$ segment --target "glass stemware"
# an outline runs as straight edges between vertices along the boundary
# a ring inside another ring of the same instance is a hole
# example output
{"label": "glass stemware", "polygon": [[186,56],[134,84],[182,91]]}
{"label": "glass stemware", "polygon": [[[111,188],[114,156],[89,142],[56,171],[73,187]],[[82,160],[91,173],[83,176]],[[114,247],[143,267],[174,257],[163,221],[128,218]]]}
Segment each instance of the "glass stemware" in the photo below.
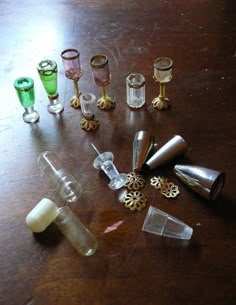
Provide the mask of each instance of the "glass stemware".
{"label": "glass stemware", "polygon": [[38,63],[37,69],[42,83],[45,90],[48,95],[48,96],[50,103],[47,107],[48,112],[52,113],[53,114],[58,114],[60,113],[65,109],[59,101],[59,95],[57,91],[57,73],[58,75],[57,63],[54,61],[46,59]]}
{"label": "glass stemware", "polygon": [[74,84],[75,95],[70,99],[70,105],[75,108],[79,108],[80,106],[80,96],[81,94],[79,90],[78,82],[81,77],[83,74],[81,70],[80,61],[80,54],[78,50],[74,49],[65,49],[61,54],[61,55],[63,62],[65,74],[65,76],[69,79],[73,80]]}
{"label": "glass stemware", "polygon": [[109,70],[108,61],[108,57],[105,55],[101,54],[97,54],[90,59],[90,63],[92,70],[93,75],[96,85],[101,87],[102,89],[102,97],[98,99],[97,104],[98,108],[102,110],[109,110],[114,108],[115,107],[115,103],[113,99],[107,95],[106,87],[109,83],[110,85],[111,77]]}
{"label": "glass stemware", "polygon": [[80,123],[81,128],[88,131],[97,129],[99,127],[99,123],[95,116],[96,99],[95,95],[94,95],[90,93],[82,93],[80,97],[81,109],[83,116],[84,116]]}
{"label": "glass stemware", "polygon": [[23,118],[24,122],[29,123],[34,123],[38,121],[40,117],[39,116],[38,112],[34,110],[35,98],[34,86],[34,82],[32,78],[28,77],[18,77],[14,82],[14,86],[16,90],[17,95],[22,106],[24,107],[25,111],[23,114]]}
{"label": "glass stemware", "polygon": [[159,96],[153,99],[152,103],[153,107],[158,109],[161,110],[166,109],[168,108],[170,104],[169,100],[165,95],[165,84],[171,81],[172,77],[172,70],[173,62],[170,58],[164,57],[160,57],[162,58],[157,58],[154,62],[154,75],[153,77],[156,82],[159,82],[160,86],[160,91]]}

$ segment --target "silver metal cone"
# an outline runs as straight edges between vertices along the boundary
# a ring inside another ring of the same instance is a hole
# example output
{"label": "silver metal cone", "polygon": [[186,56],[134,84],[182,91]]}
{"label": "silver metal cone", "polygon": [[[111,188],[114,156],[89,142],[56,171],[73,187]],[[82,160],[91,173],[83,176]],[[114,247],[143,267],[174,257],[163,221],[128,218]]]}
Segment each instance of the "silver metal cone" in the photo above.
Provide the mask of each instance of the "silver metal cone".
{"label": "silver metal cone", "polygon": [[225,179],[225,173],[209,169],[204,167],[187,165],[175,165],[174,172],[180,180],[193,190],[195,192],[207,199],[211,200],[215,200],[219,196],[224,185]]}
{"label": "silver metal cone", "polygon": [[166,163],[170,161],[176,157],[186,152],[188,148],[188,144],[186,142],[181,136],[177,135],[176,135],[172,138],[165,144],[159,149],[156,152],[152,157],[147,160],[145,166],[149,169],[151,170]]}
{"label": "silver metal cone", "polygon": [[133,162],[132,167],[134,171],[139,172],[141,171],[142,167],[142,166],[145,162],[147,157],[152,149],[154,145],[154,137],[148,132],[144,131],[140,131],[135,134],[135,135],[133,143]]}

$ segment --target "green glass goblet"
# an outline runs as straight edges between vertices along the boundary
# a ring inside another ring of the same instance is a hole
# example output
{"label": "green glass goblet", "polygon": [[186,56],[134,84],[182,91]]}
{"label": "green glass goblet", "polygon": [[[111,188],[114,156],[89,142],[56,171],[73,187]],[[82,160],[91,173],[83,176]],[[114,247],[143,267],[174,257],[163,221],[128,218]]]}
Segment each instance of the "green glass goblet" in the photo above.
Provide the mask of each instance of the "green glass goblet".
{"label": "green glass goblet", "polygon": [[23,114],[23,118],[24,122],[29,123],[34,123],[38,121],[40,117],[39,116],[38,112],[34,110],[35,98],[34,86],[34,82],[32,78],[28,77],[18,77],[14,82],[14,86],[16,90],[17,95],[22,106],[24,107],[25,111]]}
{"label": "green glass goblet", "polygon": [[62,105],[59,100],[59,95],[57,91],[57,77],[58,73],[57,64],[56,62],[48,59],[39,62],[37,68],[39,75],[40,78],[44,88],[48,96],[50,102],[48,106],[47,107],[48,112],[52,113],[53,114],[57,114],[61,113],[64,109]]}

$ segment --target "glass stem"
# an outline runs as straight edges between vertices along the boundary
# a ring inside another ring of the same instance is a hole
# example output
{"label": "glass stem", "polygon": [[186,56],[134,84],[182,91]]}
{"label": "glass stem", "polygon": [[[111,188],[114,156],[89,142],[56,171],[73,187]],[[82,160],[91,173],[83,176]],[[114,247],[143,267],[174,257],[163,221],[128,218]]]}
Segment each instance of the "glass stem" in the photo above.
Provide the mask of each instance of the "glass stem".
{"label": "glass stem", "polygon": [[78,98],[80,97],[80,93],[79,89],[78,82],[74,80],[74,87],[75,93]]}
{"label": "glass stem", "polygon": [[104,86],[102,86],[102,96],[105,101],[107,97],[106,87]]}
{"label": "glass stem", "polygon": [[29,114],[33,113],[35,111],[33,106],[26,108],[24,108],[26,113]]}
{"label": "glass stem", "polygon": [[162,98],[166,97],[165,96],[165,84],[164,83],[160,83],[160,92],[159,96]]}

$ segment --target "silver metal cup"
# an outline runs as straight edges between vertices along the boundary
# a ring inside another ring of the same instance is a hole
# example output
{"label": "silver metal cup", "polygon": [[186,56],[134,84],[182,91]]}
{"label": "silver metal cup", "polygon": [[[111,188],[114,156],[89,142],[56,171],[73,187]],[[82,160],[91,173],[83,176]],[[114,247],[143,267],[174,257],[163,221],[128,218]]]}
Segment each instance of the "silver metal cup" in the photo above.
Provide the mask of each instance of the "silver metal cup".
{"label": "silver metal cup", "polygon": [[148,159],[145,164],[146,169],[152,170],[153,169],[167,163],[168,162],[180,155],[185,153],[188,149],[188,145],[184,139],[180,136],[176,135],[172,138],[165,144],[152,155],[151,158]]}
{"label": "silver metal cup", "polygon": [[135,135],[133,143],[133,161],[132,168],[133,166],[133,171],[140,172],[142,168],[142,167],[151,151],[154,145],[154,137],[148,132],[144,131],[140,131],[135,134]]}
{"label": "silver metal cup", "polygon": [[219,196],[224,185],[225,179],[225,173],[218,171],[212,170],[204,167],[187,165],[175,165],[174,172],[179,179],[195,192],[201,196],[209,200],[215,200]]}

